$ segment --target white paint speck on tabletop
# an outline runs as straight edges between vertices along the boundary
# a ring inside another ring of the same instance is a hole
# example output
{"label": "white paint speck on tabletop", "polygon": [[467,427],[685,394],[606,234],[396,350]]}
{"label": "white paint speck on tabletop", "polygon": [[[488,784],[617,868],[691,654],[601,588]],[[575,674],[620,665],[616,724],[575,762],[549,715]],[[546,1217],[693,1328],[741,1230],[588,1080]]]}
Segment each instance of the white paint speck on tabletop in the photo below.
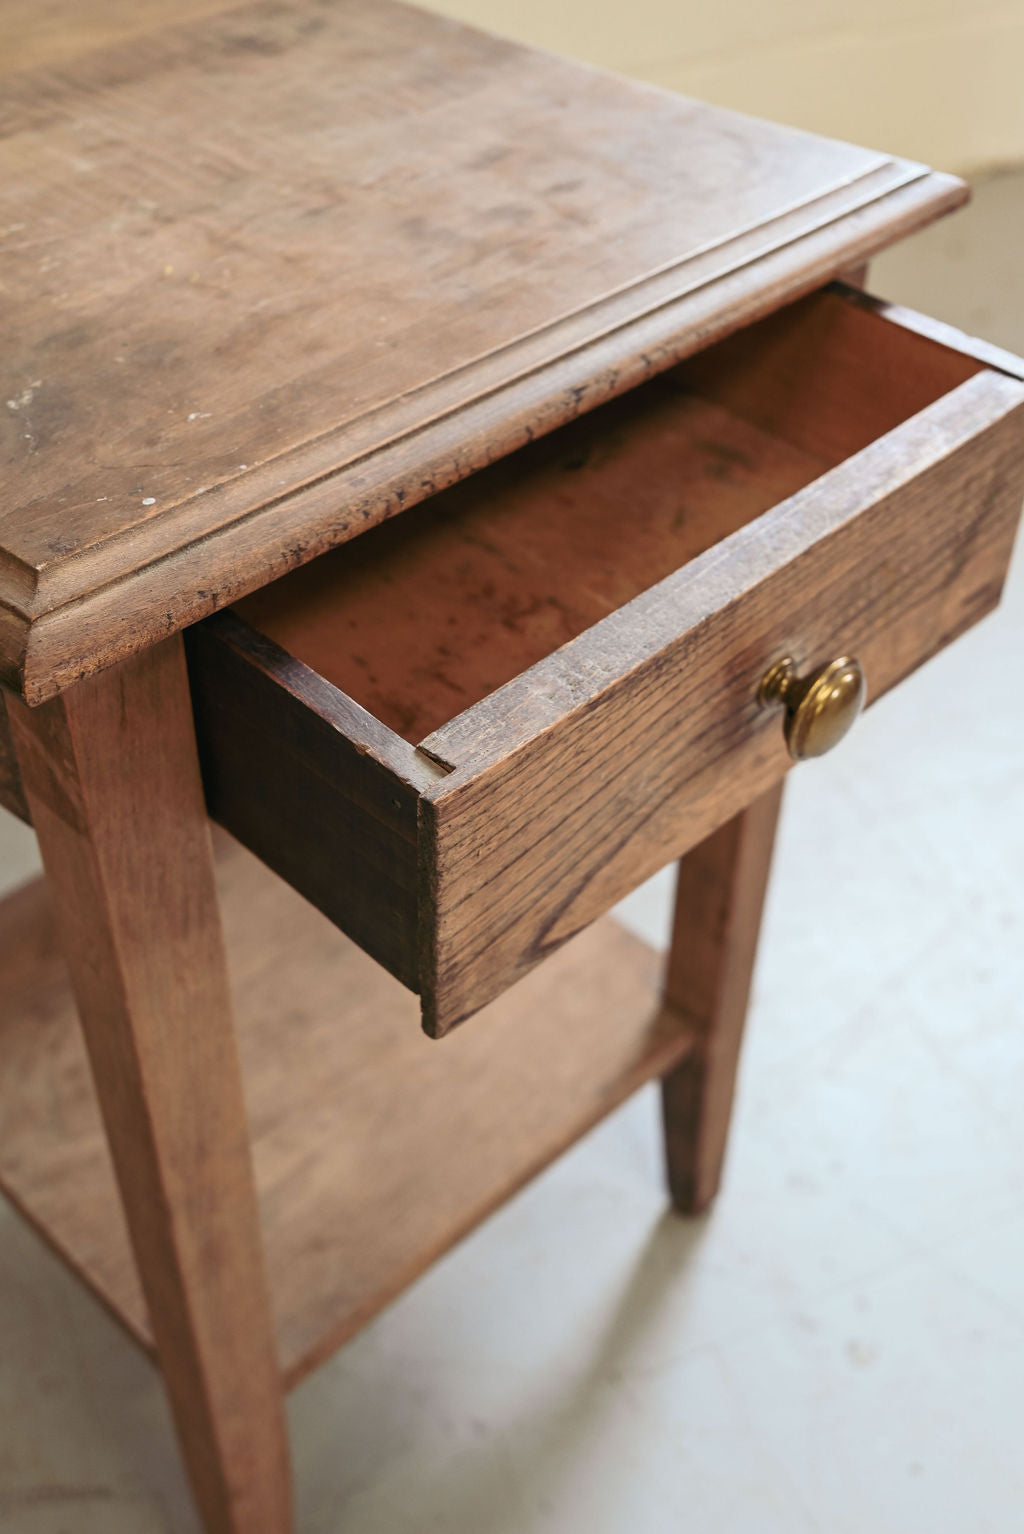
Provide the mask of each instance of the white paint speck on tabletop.
{"label": "white paint speck on tabletop", "polygon": [[151,506],[155,504],[155,497],[147,497],[142,500],[142,506]]}
{"label": "white paint speck on tabletop", "polygon": [[22,389],[20,393],[6,402],[9,410],[16,411],[26,407],[32,403],[35,391],[42,387],[42,380],[36,380]]}

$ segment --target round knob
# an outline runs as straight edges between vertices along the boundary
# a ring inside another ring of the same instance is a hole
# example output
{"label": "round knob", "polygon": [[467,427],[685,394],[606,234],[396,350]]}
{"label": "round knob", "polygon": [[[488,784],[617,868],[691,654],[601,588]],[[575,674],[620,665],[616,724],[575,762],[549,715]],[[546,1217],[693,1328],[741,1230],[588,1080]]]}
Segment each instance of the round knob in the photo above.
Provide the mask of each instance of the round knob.
{"label": "round knob", "polygon": [[789,754],[796,760],[824,755],[847,734],[862,708],[866,690],[864,674],[858,660],[845,656],[835,659],[805,678],[798,678],[795,663],[788,655],[774,664],[762,679],[758,696],[762,705],[780,701],[786,709],[784,732]]}

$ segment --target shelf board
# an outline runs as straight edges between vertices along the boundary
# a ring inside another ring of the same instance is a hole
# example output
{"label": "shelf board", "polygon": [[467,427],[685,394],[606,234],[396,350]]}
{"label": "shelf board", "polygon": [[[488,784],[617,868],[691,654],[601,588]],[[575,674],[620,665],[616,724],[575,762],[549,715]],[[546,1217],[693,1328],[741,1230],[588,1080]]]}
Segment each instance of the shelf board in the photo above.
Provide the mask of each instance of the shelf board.
{"label": "shelf board", "polygon": [[[235,995],[265,1242],[283,1375],[290,1386],[354,1333],[453,1244],[645,1081],[670,1069],[690,1048],[691,1036],[683,1020],[658,1005],[659,956],[609,918],[588,929],[446,1041],[431,1042],[418,1030],[418,1001],[243,849],[218,835],[218,873]],[[0,1187],[145,1348],[152,1349],[151,1336],[43,881],[34,881],[0,903]]]}

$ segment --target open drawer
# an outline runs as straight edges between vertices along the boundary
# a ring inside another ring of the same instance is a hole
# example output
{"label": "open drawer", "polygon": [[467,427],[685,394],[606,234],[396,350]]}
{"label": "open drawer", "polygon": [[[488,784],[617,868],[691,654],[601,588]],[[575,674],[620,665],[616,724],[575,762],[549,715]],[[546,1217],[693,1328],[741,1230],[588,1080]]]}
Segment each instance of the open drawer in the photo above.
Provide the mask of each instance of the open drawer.
{"label": "open drawer", "polygon": [[859,657],[874,699],[992,608],[999,598],[1024,488],[1024,390],[1015,359],[985,354],[962,337],[838,286],[806,298],[291,574],[189,632],[197,726],[211,813],[421,997],[426,1030],[439,1035],[483,1005],[666,862],[681,854],[771,786],[789,765],[778,712],[757,702],[761,677],[786,652],[806,667],[845,653]]}

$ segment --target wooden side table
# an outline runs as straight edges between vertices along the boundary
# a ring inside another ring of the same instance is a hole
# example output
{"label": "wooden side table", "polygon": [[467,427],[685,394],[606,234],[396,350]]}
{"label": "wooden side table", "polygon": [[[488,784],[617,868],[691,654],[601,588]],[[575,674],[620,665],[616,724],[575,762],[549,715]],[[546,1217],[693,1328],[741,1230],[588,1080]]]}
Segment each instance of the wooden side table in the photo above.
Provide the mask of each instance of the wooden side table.
{"label": "wooden side table", "polygon": [[[833,280],[963,199],[961,183],[909,163],[743,118],[516,47],[388,0],[99,4],[87,8],[5,6],[0,152],[5,500],[0,527],[0,802],[35,826],[47,875],[0,905],[0,1186],[162,1366],[196,1497],[210,1534],[285,1534],[293,1526],[282,1394],[455,1241],[643,1081],[663,1077],[669,1183],[680,1210],[705,1208],[717,1186],[781,785],[791,759],[830,747],[857,713],[998,601],[1024,486],[1024,366],[1017,360]],[[604,915],[616,900],[672,858],[681,860],[669,969]]]}

